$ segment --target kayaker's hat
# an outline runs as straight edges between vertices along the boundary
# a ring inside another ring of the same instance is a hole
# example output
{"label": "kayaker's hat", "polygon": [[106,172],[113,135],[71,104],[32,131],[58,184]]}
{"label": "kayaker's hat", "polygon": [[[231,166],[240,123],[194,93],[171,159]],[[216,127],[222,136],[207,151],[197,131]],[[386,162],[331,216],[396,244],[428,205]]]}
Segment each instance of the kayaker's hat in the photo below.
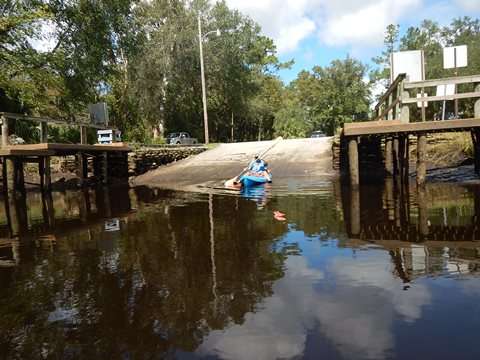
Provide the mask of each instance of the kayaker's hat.
{"label": "kayaker's hat", "polygon": [[257,153],[254,157],[255,159],[259,158],[259,155]]}

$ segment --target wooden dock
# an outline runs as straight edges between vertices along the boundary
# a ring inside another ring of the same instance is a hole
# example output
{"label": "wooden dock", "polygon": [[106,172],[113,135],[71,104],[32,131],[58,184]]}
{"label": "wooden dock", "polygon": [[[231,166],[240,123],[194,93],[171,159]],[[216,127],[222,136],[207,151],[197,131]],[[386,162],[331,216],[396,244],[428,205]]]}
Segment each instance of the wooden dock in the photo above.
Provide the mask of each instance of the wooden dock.
{"label": "wooden dock", "polygon": [[[381,152],[380,144],[384,144],[383,156],[385,171],[404,182],[408,182],[409,146],[409,136],[417,136],[417,186],[425,186],[426,176],[427,135],[440,132],[470,132],[474,151],[475,172],[480,174],[480,99],[480,75],[433,80],[409,82],[405,74],[400,74],[375,107],[376,118],[372,121],[351,123],[345,123],[342,133],[342,142],[346,145],[343,150],[348,155],[340,157],[347,160],[351,187],[358,187],[360,182],[360,159],[362,155],[359,151],[359,144],[371,142],[378,148],[376,152]],[[460,99],[476,99],[473,105],[474,118],[446,120],[426,120],[426,106],[428,102],[437,101],[456,101]],[[445,96],[426,96],[419,98],[413,97],[413,93],[425,94],[425,88],[438,86],[446,84],[476,84],[475,91],[471,92]],[[410,115],[410,104],[421,104],[421,119],[412,119]]]}
{"label": "wooden dock", "polygon": [[[51,184],[50,157],[75,155],[76,174],[80,184],[83,184],[87,174],[87,157],[93,158],[95,176],[103,183],[108,183],[108,160],[109,154],[118,153],[128,153],[131,149],[126,142],[113,142],[109,144],[87,144],[86,129],[90,127],[101,129],[117,129],[111,126],[85,123],[77,123],[46,118],[31,117],[22,115],[6,113],[0,113],[2,128],[2,146],[0,150],[0,160],[2,164],[4,189],[11,191],[24,189],[24,163],[37,163],[41,188],[49,191]],[[15,121],[33,121],[41,124],[41,143],[35,144],[8,145],[8,137]],[[46,124],[50,122],[62,125],[80,127],[80,143],[73,144],[47,143],[48,128]]]}

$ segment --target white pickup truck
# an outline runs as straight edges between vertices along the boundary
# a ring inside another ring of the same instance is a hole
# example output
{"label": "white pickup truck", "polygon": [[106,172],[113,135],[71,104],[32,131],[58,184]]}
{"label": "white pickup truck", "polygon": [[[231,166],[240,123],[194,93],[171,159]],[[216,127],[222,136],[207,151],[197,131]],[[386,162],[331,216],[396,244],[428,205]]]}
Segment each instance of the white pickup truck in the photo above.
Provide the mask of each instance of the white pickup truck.
{"label": "white pickup truck", "polygon": [[169,133],[166,138],[167,144],[177,144],[190,145],[199,143],[197,138],[191,138],[189,134],[185,132],[175,132],[173,133]]}

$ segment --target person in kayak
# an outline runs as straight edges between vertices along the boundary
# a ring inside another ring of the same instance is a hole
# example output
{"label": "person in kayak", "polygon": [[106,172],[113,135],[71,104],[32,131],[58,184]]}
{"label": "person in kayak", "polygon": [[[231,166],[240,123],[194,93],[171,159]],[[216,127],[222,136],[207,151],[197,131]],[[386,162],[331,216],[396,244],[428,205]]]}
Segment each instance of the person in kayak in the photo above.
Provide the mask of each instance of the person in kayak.
{"label": "person in kayak", "polygon": [[268,163],[266,160],[262,159],[257,155],[255,155],[255,159],[251,161],[248,167],[246,174],[250,176],[255,176],[262,177],[266,178],[269,182],[271,181],[271,177],[268,168]]}

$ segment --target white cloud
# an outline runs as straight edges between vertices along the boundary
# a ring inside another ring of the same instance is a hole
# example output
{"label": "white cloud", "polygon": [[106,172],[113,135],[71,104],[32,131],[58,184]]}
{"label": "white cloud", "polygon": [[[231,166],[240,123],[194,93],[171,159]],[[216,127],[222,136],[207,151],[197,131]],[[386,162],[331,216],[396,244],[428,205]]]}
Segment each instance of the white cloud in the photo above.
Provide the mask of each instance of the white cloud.
{"label": "white cloud", "polygon": [[[261,26],[264,34],[274,39],[280,55],[284,55],[296,51],[301,41],[316,33],[322,43],[333,46],[349,45],[353,46],[370,45],[382,45],[384,34],[387,25],[398,22],[421,5],[421,0],[366,0],[362,1],[340,0],[333,1],[329,0],[227,0],[228,6],[235,8],[248,15]],[[468,2],[468,0],[458,0],[457,1]]]}
{"label": "white cloud", "polygon": [[287,54],[296,51],[300,42],[314,33],[316,29],[315,21],[308,15],[314,4],[319,2],[319,0],[260,0],[227,0],[227,4],[232,8],[234,8],[249,16],[262,27],[262,33],[270,38],[274,39],[279,54]]}
{"label": "white cloud", "polygon": [[326,10],[326,16],[325,21],[319,33],[319,37],[324,44],[340,46],[343,45],[362,44],[371,46],[382,44],[386,27],[392,23],[397,23],[402,17],[410,12],[420,5],[421,0],[369,0],[353,3],[357,6],[352,6],[351,0],[337,0],[331,5],[327,0],[325,4]]}
{"label": "white cloud", "polygon": [[480,1],[476,0],[456,0],[457,3],[464,9],[470,11],[480,11]]}

